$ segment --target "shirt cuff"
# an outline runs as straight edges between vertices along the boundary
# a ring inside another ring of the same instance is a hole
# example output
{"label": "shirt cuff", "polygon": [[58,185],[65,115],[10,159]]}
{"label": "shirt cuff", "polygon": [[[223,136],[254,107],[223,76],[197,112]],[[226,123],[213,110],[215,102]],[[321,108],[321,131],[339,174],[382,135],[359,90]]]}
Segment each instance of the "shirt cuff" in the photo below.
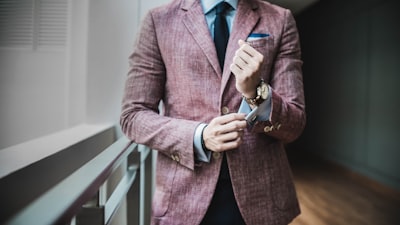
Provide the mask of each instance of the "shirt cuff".
{"label": "shirt cuff", "polygon": [[206,162],[206,163],[210,162],[211,156],[211,152],[207,150],[203,149],[202,144],[202,133],[207,124],[201,123],[203,124],[198,125],[195,131],[194,138],[194,149],[195,161],[200,162]]}

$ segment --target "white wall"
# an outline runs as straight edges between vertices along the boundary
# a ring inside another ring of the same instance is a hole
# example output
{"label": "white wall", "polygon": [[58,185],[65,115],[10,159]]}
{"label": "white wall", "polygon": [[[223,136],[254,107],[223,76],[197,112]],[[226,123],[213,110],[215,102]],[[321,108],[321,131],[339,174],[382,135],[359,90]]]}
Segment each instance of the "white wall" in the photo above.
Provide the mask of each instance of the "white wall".
{"label": "white wall", "polygon": [[168,2],[168,0],[149,1],[141,0],[70,0],[70,12],[68,36],[68,42],[66,48],[56,50],[0,49],[0,149],[30,140],[84,123],[118,122],[122,93],[125,79],[128,69],[128,60],[140,22],[148,9]]}
{"label": "white wall", "polygon": [[88,41],[87,46],[88,50],[87,63],[87,96],[86,100],[87,116],[86,121],[90,123],[96,123],[104,121],[115,121],[118,125],[122,97],[125,79],[128,71],[128,58],[132,51],[135,38],[140,26],[140,22],[149,9],[168,2],[171,0],[162,0],[152,1],[138,0],[134,1],[130,0],[118,0],[114,1],[100,0],[92,0],[89,7],[88,32]]}
{"label": "white wall", "polygon": [[92,0],[90,3],[89,18],[88,55],[87,64],[88,68],[87,75],[87,122],[118,121],[120,110],[120,105],[123,86],[128,68],[128,63],[127,59],[132,47],[133,42],[138,21],[136,10],[138,9],[138,1],[124,0],[111,1],[103,0]]}
{"label": "white wall", "polygon": [[4,49],[0,51],[0,149],[27,140],[62,129],[66,126],[67,111],[65,102],[67,93],[67,86],[65,85],[66,73],[66,66],[65,62],[67,58],[64,50],[56,51],[20,49],[15,50],[9,49]]}
{"label": "white wall", "polygon": [[67,66],[67,74],[66,84],[68,87],[67,108],[68,112],[67,126],[73,126],[85,122],[86,118],[86,107],[87,73],[88,67],[87,63],[88,55],[88,50],[87,46],[88,40],[88,29],[89,23],[88,19],[89,15],[89,0],[73,0],[70,8],[71,12],[69,35],[69,42]]}

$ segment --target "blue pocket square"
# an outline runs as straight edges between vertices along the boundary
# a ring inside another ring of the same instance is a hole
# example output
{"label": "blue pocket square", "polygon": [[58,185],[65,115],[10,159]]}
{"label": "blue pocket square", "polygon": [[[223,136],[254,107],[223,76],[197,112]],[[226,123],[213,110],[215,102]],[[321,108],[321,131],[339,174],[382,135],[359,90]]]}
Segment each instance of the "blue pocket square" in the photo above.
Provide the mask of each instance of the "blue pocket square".
{"label": "blue pocket square", "polygon": [[266,38],[270,36],[270,34],[264,33],[252,33],[248,36],[247,41],[252,41],[263,38]]}

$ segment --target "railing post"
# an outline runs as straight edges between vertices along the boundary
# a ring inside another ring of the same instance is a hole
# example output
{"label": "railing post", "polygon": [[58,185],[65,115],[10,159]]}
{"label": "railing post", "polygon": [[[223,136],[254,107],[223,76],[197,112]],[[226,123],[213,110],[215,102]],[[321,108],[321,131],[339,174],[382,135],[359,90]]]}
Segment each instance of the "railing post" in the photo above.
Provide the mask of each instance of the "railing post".
{"label": "railing post", "polygon": [[149,225],[150,223],[151,216],[152,184],[153,179],[152,174],[153,169],[152,166],[152,151],[149,147],[141,145],[139,145],[139,150],[141,153],[141,172],[140,170],[141,176],[141,208],[141,225]]}
{"label": "railing post", "polygon": [[134,151],[136,152],[134,152],[128,156],[128,170],[133,169],[140,170],[136,172],[136,177],[135,181],[129,190],[127,194],[127,199],[126,197],[127,205],[127,225],[139,225],[140,223],[140,186],[141,176],[140,167],[141,161],[140,152],[139,152]]}

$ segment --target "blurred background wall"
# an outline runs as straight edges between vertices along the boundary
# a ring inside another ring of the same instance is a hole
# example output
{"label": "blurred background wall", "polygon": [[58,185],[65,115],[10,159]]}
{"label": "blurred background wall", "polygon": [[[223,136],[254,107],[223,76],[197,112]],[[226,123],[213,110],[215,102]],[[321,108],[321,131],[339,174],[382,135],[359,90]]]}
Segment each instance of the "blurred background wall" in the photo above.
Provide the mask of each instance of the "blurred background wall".
{"label": "blurred background wall", "polygon": [[400,82],[400,31],[398,22],[400,21],[400,2],[395,0],[321,0],[297,16],[297,23],[300,32],[304,64],[303,69],[306,99],[308,123],[303,135],[296,145],[302,151],[310,151],[384,184],[400,190],[400,95],[398,91]]}

